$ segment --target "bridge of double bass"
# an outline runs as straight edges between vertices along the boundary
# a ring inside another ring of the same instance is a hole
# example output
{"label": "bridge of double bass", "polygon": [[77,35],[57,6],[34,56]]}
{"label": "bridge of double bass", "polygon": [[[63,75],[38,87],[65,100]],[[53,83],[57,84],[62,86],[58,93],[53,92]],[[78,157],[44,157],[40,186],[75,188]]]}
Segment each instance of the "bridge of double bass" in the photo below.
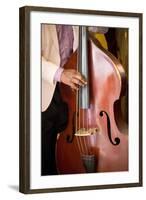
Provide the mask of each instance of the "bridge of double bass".
{"label": "bridge of double bass", "polygon": [[86,129],[88,128],[82,128],[77,131],[76,130],[75,136],[88,136],[99,133],[99,129],[96,127],[97,128],[92,128]]}

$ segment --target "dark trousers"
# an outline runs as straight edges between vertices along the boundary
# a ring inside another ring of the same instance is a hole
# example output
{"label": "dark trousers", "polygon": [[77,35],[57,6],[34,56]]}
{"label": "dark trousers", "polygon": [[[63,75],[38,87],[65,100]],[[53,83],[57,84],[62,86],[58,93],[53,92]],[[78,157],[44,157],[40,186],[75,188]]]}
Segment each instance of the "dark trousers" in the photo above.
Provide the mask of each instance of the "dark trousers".
{"label": "dark trousers", "polygon": [[61,95],[60,94],[59,85],[57,84],[54,94],[53,98],[50,105],[49,106],[46,111],[42,112],[41,119],[41,165],[41,175],[49,175],[58,174],[56,165],[55,152],[56,143],[57,133],[58,133],[64,130],[67,124],[68,114],[68,108],[66,103],[62,101]]}

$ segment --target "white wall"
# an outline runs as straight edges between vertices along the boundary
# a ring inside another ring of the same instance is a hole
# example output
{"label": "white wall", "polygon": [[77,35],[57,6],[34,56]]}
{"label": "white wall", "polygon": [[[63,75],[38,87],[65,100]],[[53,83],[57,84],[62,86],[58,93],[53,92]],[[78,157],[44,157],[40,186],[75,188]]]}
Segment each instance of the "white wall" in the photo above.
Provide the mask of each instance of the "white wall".
{"label": "white wall", "polygon": [[[145,199],[144,195],[146,192],[146,186],[145,182],[146,180],[145,169],[144,172],[144,187],[140,188],[134,188],[116,189],[92,191],[73,192],[49,194],[23,195],[18,192],[18,156],[19,117],[19,56],[19,7],[26,5],[43,6],[64,7],[73,8],[88,9],[121,11],[138,12],[144,12],[144,21],[145,23],[146,10],[144,10],[144,4],[145,0],[101,0],[103,1],[95,0],[48,0],[22,0],[24,1],[12,0],[14,1],[2,0],[0,7],[0,49],[1,47],[0,56],[0,90],[1,94],[0,101],[0,136],[1,134],[0,143],[0,199],[4,199],[4,198],[13,200],[24,199],[32,199],[39,200],[43,198],[48,199],[64,199],[77,199],[81,198],[90,199],[88,198],[97,199],[116,199],[120,200],[127,199],[138,199],[142,200]],[[144,125],[143,138],[144,142],[144,146],[146,146],[145,126]],[[144,169],[146,168],[146,159],[144,158]],[[144,147],[144,156],[145,157],[146,148]],[[145,74],[145,66],[142,73]],[[146,32],[144,25],[144,36]],[[144,53],[146,50],[144,45]],[[145,39],[143,44],[146,44]],[[145,64],[145,59],[144,61],[143,67]],[[144,79],[144,86],[146,83]],[[143,109],[146,107],[144,105]],[[144,96],[145,99],[145,93]]]}

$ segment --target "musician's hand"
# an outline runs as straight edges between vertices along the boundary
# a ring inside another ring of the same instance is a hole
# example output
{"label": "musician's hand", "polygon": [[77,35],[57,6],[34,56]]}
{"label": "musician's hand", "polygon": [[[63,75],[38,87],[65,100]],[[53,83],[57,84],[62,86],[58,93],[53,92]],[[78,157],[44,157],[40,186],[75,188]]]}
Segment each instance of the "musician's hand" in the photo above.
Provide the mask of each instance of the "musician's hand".
{"label": "musician's hand", "polygon": [[71,87],[72,89],[77,90],[79,89],[79,86],[83,86],[87,84],[86,80],[84,78],[80,73],[73,69],[64,69],[61,75],[60,81],[65,84]]}

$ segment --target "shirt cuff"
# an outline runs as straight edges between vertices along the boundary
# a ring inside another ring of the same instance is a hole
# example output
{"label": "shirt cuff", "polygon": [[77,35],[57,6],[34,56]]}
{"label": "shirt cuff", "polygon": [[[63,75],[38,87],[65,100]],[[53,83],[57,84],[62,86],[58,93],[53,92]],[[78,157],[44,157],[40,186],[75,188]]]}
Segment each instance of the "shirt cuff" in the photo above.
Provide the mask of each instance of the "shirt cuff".
{"label": "shirt cuff", "polygon": [[63,73],[64,68],[60,67],[59,67],[56,72],[54,76],[54,82],[60,82],[62,71]]}

